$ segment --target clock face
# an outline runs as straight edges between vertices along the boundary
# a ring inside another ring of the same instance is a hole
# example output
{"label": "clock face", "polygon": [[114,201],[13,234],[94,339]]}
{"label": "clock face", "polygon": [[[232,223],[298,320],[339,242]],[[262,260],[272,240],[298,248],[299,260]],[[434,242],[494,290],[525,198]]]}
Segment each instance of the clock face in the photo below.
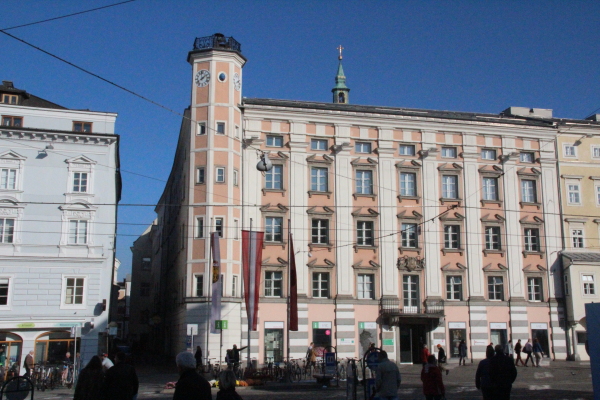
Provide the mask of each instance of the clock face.
{"label": "clock face", "polygon": [[195,82],[198,87],[203,87],[208,85],[210,80],[210,74],[208,70],[199,70],[195,77]]}
{"label": "clock face", "polygon": [[233,77],[233,79],[234,87],[236,91],[240,91],[241,87],[241,79],[238,73],[235,73]]}

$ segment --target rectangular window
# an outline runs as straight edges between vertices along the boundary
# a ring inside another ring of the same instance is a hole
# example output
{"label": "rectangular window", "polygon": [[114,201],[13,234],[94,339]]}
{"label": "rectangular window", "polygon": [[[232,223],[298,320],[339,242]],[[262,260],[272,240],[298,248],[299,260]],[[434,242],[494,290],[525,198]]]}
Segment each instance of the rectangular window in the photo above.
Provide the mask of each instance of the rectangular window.
{"label": "rectangular window", "polygon": [[68,244],[87,244],[88,224],[88,220],[69,220],[69,227]]}
{"label": "rectangular window", "polygon": [[265,271],[265,297],[282,297],[282,272],[274,271]]}
{"label": "rectangular window", "polygon": [[223,122],[217,122],[216,127],[216,133],[221,135],[225,135],[225,123]]}
{"label": "rectangular window", "polygon": [[311,150],[316,150],[323,151],[327,150],[327,147],[328,143],[327,139],[311,139]]}
{"label": "rectangular window", "polygon": [[17,170],[15,169],[10,169],[4,168],[2,169],[1,170],[1,176],[0,189],[3,189],[12,190],[16,189],[16,180]]}
{"label": "rectangular window", "polygon": [[240,135],[239,134],[240,131],[239,126],[236,125],[234,129],[235,131],[235,138],[239,138]]}
{"label": "rectangular window", "polygon": [[271,170],[265,172],[265,189],[274,189],[281,190],[282,186],[283,166],[281,165],[273,165]]}
{"label": "rectangular window", "polygon": [[576,157],[576,150],[575,146],[571,145],[564,145],[564,156],[567,157]]}
{"label": "rectangular window", "polygon": [[401,226],[401,246],[407,248],[416,248],[418,243],[417,238],[417,224],[409,223],[403,223]]}
{"label": "rectangular window", "polygon": [[404,311],[413,313],[418,312],[419,297],[418,286],[418,275],[403,275],[403,299]]}
{"label": "rectangular window", "polygon": [[534,154],[535,153],[529,152],[521,152],[520,155],[520,161],[524,163],[533,163],[535,159]]}
{"label": "rectangular window", "polygon": [[494,201],[498,200],[498,183],[497,178],[487,177],[483,177],[483,200],[487,200]]}
{"label": "rectangular window", "polygon": [[239,240],[239,233],[238,235],[239,227],[239,221],[236,219],[234,219],[234,240]]}
{"label": "rectangular window", "polygon": [[399,154],[401,155],[410,156],[414,156],[415,154],[415,146],[413,145],[400,145],[399,150]]}
{"label": "rectangular window", "polygon": [[311,240],[313,244],[329,244],[328,235],[328,226],[329,220],[325,219],[312,219],[312,231]]}
{"label": "rectangular window", "polygon": [[446,278],[447,288],[447,292],[446,296],[447,300],[462,300],[462,276],[447,276]]}
{"label": "rectangular window", "polygon": [[600,147],[596,146],[595,146],[593,147],[592,148],[592,157],[595,158],[600,158]]}
{"label": "rectangular window", "polygon": [[145,258],[142,258],[141,267],[143,271],[149,271],[151,268],[151,258]]}
{"label": "rectangular window", "polygon": [[196,220],[196,238],[203,238],[204,236],[204,218],[202,217],[197,217]]}
{"label": "rectangular window", "polygon": [[197,183],[200,184],[205,184],[206,175],[206,171],[205,167],[198,167],[197,170]]}
{"label": "rectangular window", "polygon": [[521,180],[522,201],[528,203],[536,203],[537,201],[536,184],[536,180]]}
{"label": "rectangular window", "polygon": [[400,177],[400,196],[416,196],[416,173],[401,172]]}
{"label": "rectangular window", "polygon": [[572,240],[572,247],[575,248],[584,248],[584,238],[583,229],[573,229],[571,230]]}
{"label": "rectangular window", "polygon": [[76,132],[91,133],[92,131],[92,123],[88,122],[74,122],[73,125],[73,131]]}
{"label": "rectangular window", "polygon": [[266,146],[271,147],[283,147],[283,137],[281,136],[268,135],[267,138],[266,142]]}
{"label": "rectangular window", "polygon": [[85,278],[66,278],[65,295],[64,304],[69,305],[79,305],[83,304],[83,298],[84,290]]}
{"label": "rectangular window", "polygon": [[372,171],[366,170],[356,170],[356,194],[373,194],[373,175]]}
{"label": "rectangular window", "polygon": [[525,228],[524,232],[525,246],[525,251],[532,252],[540,252],[540,240],[539,229],[535,228]]}
{"label": "rectangular window", "polygon": [[444,249],[460,249],[460,225],[444,225]]}
{"label": "rectangular window", "polygon": [[579,184],[568,184],[567,187],[568,196],[568,200],[569,204],[580,204],[580,191]]}
{"label": "rectangular window", "polygon": [[87,192],[88,180],[88,173],[79,172],[75,172],[73,175],[73,192],[75,193],[79,192],[80,193],[85,193]]}
{"label": "rectangular window", "polygon": [[195,296],[198,297],[203,297],[204,295],[203,288],[204,290],[204,281],[202,273],[197,275],[195,275]]}
{"label": "rectangular window", "polygon": [[583,291],[584,295],[595,295],[595,287],[594,276],[592,275],[582,275],[583,287]]}
{"label": "rectangular window", "polygon": [[3,126],[22,127],[23,125],[23,118],[21,117],[7,116],[3,116],[2,119],[2,124]]}
{"label": "rectangular window", "polygon": [[371,153],[372,150],[371,143],[367,142],[356,142],[355,145],[355,152],[358,153]]}
{"label": "rectangular window", "polygon": [[374,286],[374,274],[359,274],[357,278],[357,289],[358,299],[375,299]]}
{"label": "rectangular window", "polygon": [[490,149],[482,149],[481,154],[481,159],[486,160],[495,160],[496,158],[496,150]]}
{"label": "rectangular window", "polygon": [[600,205],[600,186],[596,186],[596,197],[597,205]]}
{"label": "rectangular window", "polygon": [[282,237],[282,231],[283,217],[266,217],[265,228],[265,242],[282,242],[283,238]]}
{"label": "rectangular window", "polygon": [[311,167],[311,191],[324,192],[328,192],[328,169],[319,167]]}
{"label": "rectangular window", "polygon": [[238,171],[234,169],[233,174],[233,182],[234,186],[238,186]]}
{"label": "rectangular window", "polygon": [[205,135],[206,133],[206,123],[204,122],[199,122],[198,125],[198,135]]}
{"label": "rectangular window", "polygon": [[232,289],[231,296],[233,297],[237,297],[237,286],[238,277],[235,275],[233,275],[232,278]]}
{"label": "rectangular window", "polygon": [[323,272],[314,272],[313,275],[312,288],[312,292],[313,298],[329,298],[329,273]]}
{"label": "rectangular window", "polygon": [[528,300],[536,302],[542,301],[542,277],[527,277],[528,289]]}
{"label": "rectangular window", "polygon": [[0,306],[4,306],[8,305],[8,301],[9,283],[10,283],[8,278],[0,278]]}
{"label": "rectangular window", "polygon": [[2,98],[2,102],[5,104],[17,105],[18,101],[18,96],[14,95],[4,94]]}
{"label": "rectangular window", "polygon": [[224,237],[224,219],[222,218],[215,218],[215,232],[218,233],[219,237]]}
{"label": "rectangular window", "polygon": [[151,287],[150,283],[142,282],[140,288],[140,296],[145,297],[149,297],[150,295],[150,291]]}
{"label": "rectangular window", "polygon": [[373,227],[373,221],[357,221],[357,245],[362,246],[374,246]]}
{"label": "rectangular window", "polygon": [[458,186],[457,188],[458,177],[455,175],[442,175],[442,197],[448,199],[458,199]]}
{"label": "rectangular window", "polygon": [[225,181],[225,168],[223,167],[218,167],[216,168],[215,181],[218,183],[224,183]]}
{"label": "rectangular window", "polygon": [[444,158],[456,158],[457,156],[457,151],[456,147],[442,147],[441,152],[441,156]]}
{"label": "rectangular window", "polygon": [[503,277],[497,276],[488,276],[488,292],[489,300],[503,300],[504,298]]}
{"label": "rectangular window", "polygon": [[501,232],[500,227],[495,226],[493,227],[485,227],[485,246],[486,250],[501,250]]}
{"label": "rectangular window", "polygon": [[581,345],[585,345],[588,339],[587,338],[587,332],[586,332],[578,331],[580,332],[576,332],[577,336],[577,344]]}

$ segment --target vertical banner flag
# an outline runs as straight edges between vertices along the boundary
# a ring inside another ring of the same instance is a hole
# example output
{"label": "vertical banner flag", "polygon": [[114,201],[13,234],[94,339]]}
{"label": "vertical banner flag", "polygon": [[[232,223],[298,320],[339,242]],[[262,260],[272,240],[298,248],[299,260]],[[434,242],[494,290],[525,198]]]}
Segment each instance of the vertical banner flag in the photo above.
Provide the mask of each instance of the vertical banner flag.
{"label": "vertical banner flag", "polygon": [[244,294],[248,321],[251,323],[251,330],[257,331],[257,320],[259,297],[261,272],[262,254],[264,232],[242,230],[242,261],[244,277]]}
{"label": "vertical banner flag", "polygon": [[290,302],[289,331],[298,331],[298,311],[297,288],[297,278],[296,269],[295,254],[293,244],[292,235],[293,234],[289,233],[290,258],[289,262],[290,270]]}
{"label": "vertical banner flag", "polygon": [[212,267],[211,275],[212,289],[211,318],[210,319],[210,333],[220,333],[215,327],[215,320],[221,320],[221,299],[222,295],[221,291],[222,287],[221,280],[221,269],[220,250],[219,235],[216,231],[211,234]]}

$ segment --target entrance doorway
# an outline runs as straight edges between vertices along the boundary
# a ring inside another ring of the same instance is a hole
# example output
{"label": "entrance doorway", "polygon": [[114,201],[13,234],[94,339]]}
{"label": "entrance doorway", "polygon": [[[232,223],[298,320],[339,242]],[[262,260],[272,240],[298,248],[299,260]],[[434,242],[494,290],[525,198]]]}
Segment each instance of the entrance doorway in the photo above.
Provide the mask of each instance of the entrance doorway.
{"label": "entrance doorway", "polygon": [[546,329],[533,329],[531,330],[532,334],[532,338],[537,338],[539,342],[545,355],[548,356],[550,355],[549,348],[548,334],[548,330]]}
{"label": "entrance doorway", "polygon": [[415,325],[408,324],[404,325],[401,325],[399,330],[400,360],[401,363],[406,363],[417,364],[421,363],[421,353],[424,346],[427,342],[426,337],[425,325]]}
{"label": "entrance doorway", "polygon": [[265,352],[265,361],[282,362],[283,360],[283,329],[265,329],[265,340],[264,344]]}
{"label": "entrance doorway", "polygon": [[6,357],[6,372],[16,362],[18,366],[22,365],[21,361],[22,341],[21,337],[11,333],[0,332],[0,345],[4,350],[4,354]]}
{"label": "entrance doorway", "polygon": [[450,340],[450,344],[451,348],[447,349],[449,354],[451,358],[459,358],[459,345],[462,340],[466,340],[466,329],[449,329]]}
{"label": "entrance doorway", "polygon": [[490,336],[490,341],[494,344],[494,348],[497,344],[500,344],[504,346],[507,342],[507,330],[505,329],[491,329]]}

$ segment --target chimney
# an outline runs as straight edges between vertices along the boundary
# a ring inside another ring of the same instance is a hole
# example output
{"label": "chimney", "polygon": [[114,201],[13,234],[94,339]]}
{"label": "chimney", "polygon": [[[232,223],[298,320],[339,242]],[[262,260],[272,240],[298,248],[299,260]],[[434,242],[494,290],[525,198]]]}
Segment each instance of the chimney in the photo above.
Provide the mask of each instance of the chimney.
{"label": "chimney", "polygon": [[552,109],[545,109],[522,107],[510,107],[502,112],[503,115],[512,116],[530,117],[543,118],[552,118]]}
{"label": "chimney", "polygon": [[600,114],[592,114],[592,115],[586,118],[586,120],[594,121],[599,122],[600,122]]}
{"label": "chimney", "polygon": [[7,87],[8,88],[14,88],[13,82],[11,81],[2,81],[3,85]]}

